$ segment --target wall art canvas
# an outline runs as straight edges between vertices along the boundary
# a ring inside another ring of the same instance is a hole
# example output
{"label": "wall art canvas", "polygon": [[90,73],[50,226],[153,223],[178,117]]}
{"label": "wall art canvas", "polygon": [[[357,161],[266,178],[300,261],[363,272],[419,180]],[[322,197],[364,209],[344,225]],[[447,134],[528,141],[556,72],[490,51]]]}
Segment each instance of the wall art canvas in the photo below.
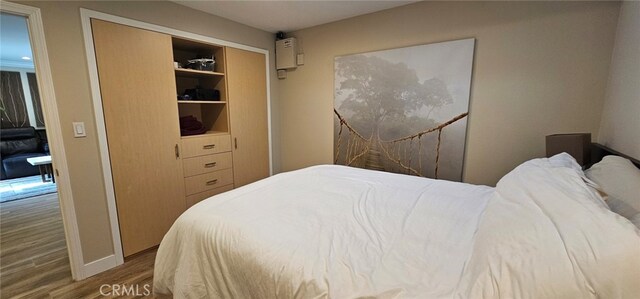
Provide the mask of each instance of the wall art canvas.
{"label": "wall art canvas", "polygon": [[461,181],[463,165],[475,39],[467,39],[335,57],[334,147],[334,163],[375,170],[457,181]]}

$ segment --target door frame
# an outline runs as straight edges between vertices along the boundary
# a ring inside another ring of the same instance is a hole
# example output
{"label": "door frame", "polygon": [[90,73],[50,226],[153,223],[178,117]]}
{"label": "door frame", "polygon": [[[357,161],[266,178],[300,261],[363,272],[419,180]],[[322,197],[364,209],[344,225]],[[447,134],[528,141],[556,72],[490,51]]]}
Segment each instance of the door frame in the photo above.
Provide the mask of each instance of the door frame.
{"label": "door frame", "polygon": [[101,271],[107,270],[124,262],[115,197],[115,193],[108,146],[105,122],[99,83],[97,65],[91,27],[91,19],[96,19],[179,37],[212,44],[231,47],[264,54],[266,59],[265,65],[267,92],[267,107],[269,151],[269,163],[270,175],[273,174],[271,102],[270,79],[270,63],[268,50],[240,44],[202,35],[117,16],[88,9],[80,8],[81,21],[88,65],[91,90],[101,162],[103,166],[103,175],[106,192],[108,210],[115,256],[115,265],[105,263]]}
{"label": "door frame", "polygon": [[88,277],[85,269],[71,185],[66,154],[63,141],[62,126],[59,115],[44,32],[41,12],[39,8],[9,2],[0,1],[0,11],[25,17],[27,21],[30,41],[33,54],[33,59],[45,124],[47,138],[50,142],[50,149],[56,181],[59,200],[71,270],[73,279],[78,280]]}

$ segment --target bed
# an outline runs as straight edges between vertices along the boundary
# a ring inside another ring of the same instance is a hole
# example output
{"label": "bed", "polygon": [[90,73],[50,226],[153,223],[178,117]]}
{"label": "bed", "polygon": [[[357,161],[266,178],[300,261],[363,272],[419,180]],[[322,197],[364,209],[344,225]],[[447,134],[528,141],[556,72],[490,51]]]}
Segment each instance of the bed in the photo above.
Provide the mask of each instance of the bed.
{"label": "bed", "polygon": [[591,184],[575,161],[566,153],[547,159],[535,159],[524,163],[502,178],[495,188],[331,165],[316,166],[277,175],[202,201],[182,214],[164,238],[158,250],[154,273],[154,293],[171,294],[176,298],[637,298],[640,294],[640,231],[627,219],[609,210],[598,189]]}

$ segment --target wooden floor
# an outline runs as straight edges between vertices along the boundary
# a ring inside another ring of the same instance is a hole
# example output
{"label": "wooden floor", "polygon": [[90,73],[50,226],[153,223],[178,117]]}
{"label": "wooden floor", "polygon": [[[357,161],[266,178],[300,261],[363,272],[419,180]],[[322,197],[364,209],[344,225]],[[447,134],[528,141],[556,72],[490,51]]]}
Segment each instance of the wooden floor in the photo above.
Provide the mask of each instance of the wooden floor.
{"label": "wooden floor", "polygon": [[[128,259],[126,263],[116,268],[78,282],[72,280],[60,211],[56,193],[32,198],[3,203],[0,203],[0,298],[104,298],[99,291],[104,284],[102,291],[111,294],[111,285],[117,284],[130,290],[137,287],[138,294],[143,294],[146,289],[151,290],[155,255],[155,250],[148,251]],[[107,296],[111,297],[126,298],[135,296]]]}

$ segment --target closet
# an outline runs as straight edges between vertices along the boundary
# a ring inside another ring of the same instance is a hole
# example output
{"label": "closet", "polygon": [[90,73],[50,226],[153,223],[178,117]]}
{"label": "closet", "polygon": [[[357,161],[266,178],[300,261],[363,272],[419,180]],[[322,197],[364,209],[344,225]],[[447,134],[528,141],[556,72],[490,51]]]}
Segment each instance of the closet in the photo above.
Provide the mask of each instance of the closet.
{"label": "closet", "polygon": [[255,84],[255,82],[266,82],[265,55],[240,49],[227,48],[227,70],[228,74],[229,98],[243,100],[230,102],[231,114],[230,120],[232,129],[234,166],[234,182],[237,187],[256,181],[267,176],[269,172],[269,156],[268,141],[267,121],[266,90],[266,84]]}
{"label": "closet", "polygon": [[[264,54],[191,40],[184,38],[94,19],[91,22],[113,181],[123,252],[125,257],[157,245],[178,216],[189,207],[206,198],[269,176],[266,74]],[[215,58],[215,68],[204,70],[184,68],[186,61],[197,57]],[[196,120],[203,128],[192,136],[179,125],[187,119]],[[205,99],[180,96],[196,91],[205,90]],[[213,99],[212,89],[217,91]]]}

